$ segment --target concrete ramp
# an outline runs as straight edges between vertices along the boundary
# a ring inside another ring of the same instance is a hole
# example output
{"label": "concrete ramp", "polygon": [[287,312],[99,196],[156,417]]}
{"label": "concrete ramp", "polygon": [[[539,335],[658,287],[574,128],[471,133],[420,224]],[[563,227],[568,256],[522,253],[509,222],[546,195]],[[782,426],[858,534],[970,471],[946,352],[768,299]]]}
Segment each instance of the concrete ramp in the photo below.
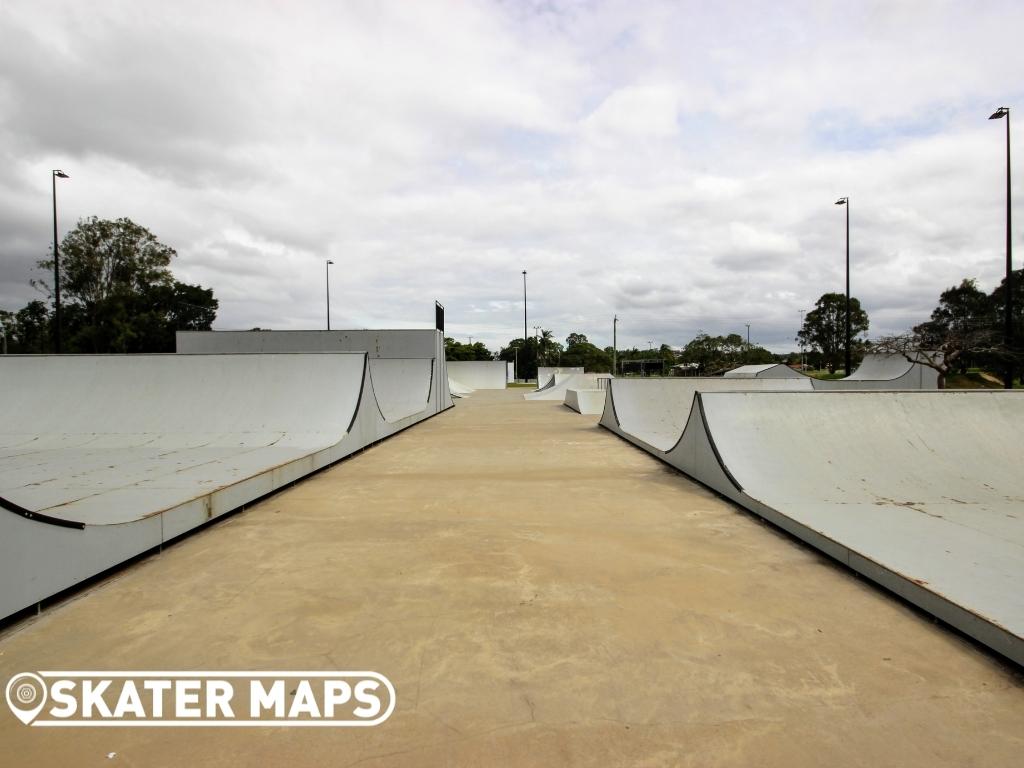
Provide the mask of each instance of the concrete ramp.
{"label": "concrete ramp", "polygon": [[563,404],[573,410],[583,415],[600,415],[603,410],[606,394],[606,390],[600,389],[567,389]]}
{"label": "concrete ramp", "polygon": [[860,366],[848,377],[838,380],[814,380],[814,388],[822,390],[850,389],[905,390],[938,388],[938,372],[931,368],[918,363],[912,363],[900,354],[866,354]]}
{"label": "concrete ramp", "polygon": [[752,365],[741,366],[722,374],[726,378],[769,378],[773,379],[786,378],[801,378],[805,375],[780,362],[772,364]]}
{"label": "concrete ramp", "polygon": [[433,360],[425,359],[381,359],[369,359],[369,369],[376,401],[381,414],[385,421],[391,424],[424,412],[430,407]]}
{"label": "concrete ramp", "polygon": [[615,380],[601,423],[663,460],[1018,663],[1024,663],[1024,519],[1024,474],[1019,471],[1016,450],[1024,423],[1024,392],[747,392],[697,391],[684,426],[673,443],[666,421],[678,426],[680,414],[652,423],[617,424],[614,412],[646,411],[631,401],[642,392],[621,388]]}
{"label": "concrete ramp", "polygon": [[742,366],[725,373],[724,378],[788,379],[794,378],[811,380],[814,389],[823,390],[913,390],[938,388],[938,372],[920,363],[912,363],[900,354],[869,353],[865,355],[861,364],[850,376],[835,380],[826,380],[810,377],[783,364],[755,365]]}
{"label": "concrete ramp", "polygon": [[448,379],[448,384],[450,393],[453,398],[460,398],[467,397],[475,391],[474,389],[464,385],[449,376]]}
{"label": "concrete ramp", "polygon": [[447,361],[447,374],[462,385],[472,390],[481,389],[498,389],[502,390],[506,388],[507,368],[506,362],[501,360],[493,361]]}
{"label": "concrete ramp", "polygon": [[5,617],[328,465],[439,411],[430,404],[431,360],[368,360],[364,353],[83,356],[0,356],[0,618]]}
{"label": "concrete ramp", "polygon": [[578,366],[572,366],[552,367],[538,366],[537,378],[538,390],[550,384],[558,383],[554,381],[556,374],[563,374],[568,375],[585,373],[584,367]]}
{"label": "concrete ramp", "polygon": [[547,384],[541,389],[524,394],[524,399],[534,401],[543,401],[552,400],[563,402],[568,389],[590,389],[599,388],[599,380],[606,380],[611,378],[611,374],[570,374],[554,373],[548,380]]}
{"label": "concrete ramp", "polygon": [[658,378],[616,379],[609,383],[601,424],[633,443],[660,452],[668,451],[677,443],[690,417],[691,408],[697,391],[813,391],[809,377],[794,379],[742,379],[732,380],[719,377],[683,377],[679,378]]}

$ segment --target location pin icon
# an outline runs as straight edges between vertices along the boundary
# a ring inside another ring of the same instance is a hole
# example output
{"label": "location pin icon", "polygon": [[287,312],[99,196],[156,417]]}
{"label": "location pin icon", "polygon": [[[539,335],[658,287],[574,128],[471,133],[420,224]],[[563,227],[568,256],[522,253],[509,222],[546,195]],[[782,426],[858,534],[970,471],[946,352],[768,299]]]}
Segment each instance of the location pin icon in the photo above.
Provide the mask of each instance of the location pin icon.
{"label": "location pin icon", "polygon": [[29,724],[38,714],[46,703],[47,697],[47,687],[42,678],[33,673],[20,673],[11,678],[6,687],[6,700],[13,714],[24,724]]}

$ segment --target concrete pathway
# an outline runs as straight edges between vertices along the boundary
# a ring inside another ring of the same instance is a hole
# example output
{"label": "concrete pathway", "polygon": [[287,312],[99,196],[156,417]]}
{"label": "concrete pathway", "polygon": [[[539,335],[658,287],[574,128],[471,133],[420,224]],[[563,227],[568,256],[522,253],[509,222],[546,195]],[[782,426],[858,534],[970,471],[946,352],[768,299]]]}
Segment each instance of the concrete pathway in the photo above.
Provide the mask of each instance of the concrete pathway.
{"label": "concrete pathway", "polygon": [[715,766],[1012,766],[1024,755],[1024,677],[1021,672],[709,492],[557,402],[527,402],[514,390],[476,393],[449,411],[126,569],[0,635],[0,672],[60,669],[372,669],[389,677],[397,688],[398,707],[387,724],[370,729],[32,729],[0,713],[0,738],[6,763],[31,765],[544,766],[572,765]]}

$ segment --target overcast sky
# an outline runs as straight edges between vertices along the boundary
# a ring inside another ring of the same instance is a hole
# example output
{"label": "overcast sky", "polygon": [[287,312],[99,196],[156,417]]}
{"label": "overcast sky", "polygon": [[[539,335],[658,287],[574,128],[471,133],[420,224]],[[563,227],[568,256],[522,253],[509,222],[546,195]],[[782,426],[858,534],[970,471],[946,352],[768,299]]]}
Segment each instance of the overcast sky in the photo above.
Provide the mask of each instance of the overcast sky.
{"label": "overcast sky", "polygon": [[1005,123],[985,119],[998,106],[1024,107],[1024,3],[1012,2],[513,2],[73,2],[1,0],[0,10],[0,308],[15,310],[39,295],[27,284],[52,240],[50,170],[60,167],[72,176],[57,188],[61,234],[83,216],[130,217],[177,250],[176,277],[213,288],[221,304],[216,328],[323,328],[325,259],[331,259],[333,327],[414,327],[432,324],[435,297],[447,306],[448,335],[497,347],[522,333],[522,269],[528,270],[529,324],[551,329],[559,340],[576,330],[603,346],[611,342],[612,316],[619,313],[619,346],[686,343],[699,331],[744,334],[776,351],[792,349],[800,315],[825,291],[843,291],[844,215],[835,198],[851,197],[852,290],[870,313],[873,336],[925,320],[943,289],[971,276],[990,291],[1004,272]]}

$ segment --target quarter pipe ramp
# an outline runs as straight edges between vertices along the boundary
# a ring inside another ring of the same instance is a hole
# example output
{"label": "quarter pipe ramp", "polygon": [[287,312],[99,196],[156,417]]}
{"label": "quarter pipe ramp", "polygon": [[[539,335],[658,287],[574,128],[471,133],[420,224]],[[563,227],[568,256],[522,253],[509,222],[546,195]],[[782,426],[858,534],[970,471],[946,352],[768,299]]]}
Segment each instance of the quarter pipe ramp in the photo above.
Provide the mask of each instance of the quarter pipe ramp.
{"label": "quarter pipe ramp", "polygon": [[0,356],[0,618],[5,617],[277,489],[438,412],[430,398],[431,360],[368,360],[364,353],[80,356]]}
{"label": "quarter pipe ramp", "polygon": [[[1024,392],[835,392],[691,390],[692,404],[687,410],[682,391],[665,401],[662,393],[621,387],[622,379],[612,382],[602,425],[1018,663],[1024,663],[1024,595],[1018,587],[1024,577],[1024,477],[1016,466],[1015,449],[1024,420]],[[822,424],[828,424],[836,439],[820,436]]]}

